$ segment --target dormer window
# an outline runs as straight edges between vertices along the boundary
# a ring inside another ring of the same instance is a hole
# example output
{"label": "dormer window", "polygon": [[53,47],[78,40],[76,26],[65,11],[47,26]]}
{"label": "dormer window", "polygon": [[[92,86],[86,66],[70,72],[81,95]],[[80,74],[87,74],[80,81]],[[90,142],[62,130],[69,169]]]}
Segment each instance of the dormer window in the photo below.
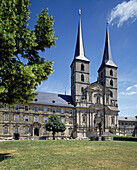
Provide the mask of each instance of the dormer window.
{"label": "dormer window", "polygon": [[81,64],[81,71],[84,71],[84,64]]}
{"label": "dormer window", "polygon": [[81,77],[81,81],[84,82],[84,75],[82,73]]}

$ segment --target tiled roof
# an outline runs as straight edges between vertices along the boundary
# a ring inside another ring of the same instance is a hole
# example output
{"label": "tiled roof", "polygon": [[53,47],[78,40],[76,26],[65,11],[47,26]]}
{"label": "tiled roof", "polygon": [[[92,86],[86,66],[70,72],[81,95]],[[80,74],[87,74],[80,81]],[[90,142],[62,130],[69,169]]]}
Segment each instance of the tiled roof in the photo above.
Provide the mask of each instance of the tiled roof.
{"label": "tiled roof", "polygon": [[39,104],[46,105],[59,106],[70,107],[74,107],[74,104],[71,96],[69,95],[57,94],[53,93],[41,92],[37,92],[37,96],[35,97],[34,101],[31,102],[31,104]]}
{"label": "tiled roof", "polygon": [[118,117],[118,120],[121,121],[136,121],[137,123],[137,119],[134,117]]}

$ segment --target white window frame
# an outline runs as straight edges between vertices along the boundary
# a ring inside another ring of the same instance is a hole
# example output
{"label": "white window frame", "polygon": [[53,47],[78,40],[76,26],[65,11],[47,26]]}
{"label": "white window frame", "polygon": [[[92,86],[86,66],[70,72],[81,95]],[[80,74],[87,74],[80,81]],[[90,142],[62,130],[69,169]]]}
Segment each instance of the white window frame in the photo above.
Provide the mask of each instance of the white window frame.
{"label": "white window frame", "polygon": [[25,134],[29,134],[29,127],[25,127]]}
{"label": "white window frame", "polygon": [[7,107],[5,103],[4,108],[5,109],[7,110],[8,109],[8,105]]}
{"label": "white window frame", "polygon": [[69,112],[69,114],[72,114],[72,109],[70,109]]}
{"label": "white window frame", "polygon": [[15,126],[15,133],[18,133],[18,126]]}
{"label": "white window frame", "polygon": [[64,123],[65,122],[65,118],[61,117],[61,122]]}
{"label": "white window frame", "polygon": [[35,112],[38,112],[38,106],[35,106],[34,108]]}
{"label": "white window frame", "polygon": [[61,113],[64,114],[64,109],[61,109]]}
{"label": "white window frame", "polygon": [[69,124],[72,124],[73,123],[73,119],[71,117],[69,120]]}
{"label": "white window frame", "polygon": [[28,111],[29,109],[28,105],[25,105],[25,111]]}
{"label": "white window frame", "polygon": [[24,117],[25,121],[29,121],[29,116],[27,115],[25,115],[25,119]]}
{"label": "white window frame", "polygon": [[8,126],[4,126],[4,134],[8,134],[9,129]]}
{"label": "white window frame", "polygon": [[34,122],[38,122],[38,116],[35,116],[34,118]]}
{"label": "white window frame", "polygon": [[56,113],[56,108],[52,108],[52,112],[55,113]]}
{"label": "white window frame", "polygon": [[8,121],[9,115],[8,114],[4,114],[4,121]]}
{"label": "white window frame", "polygon": [[47,121],[47,117],[44,117],[44,123],[48,122]]}
{"label": "white window frame", "polygon": [[15,121],[19,121],[19,115],[15,115],[14,118]]}
{"label": "white window frame", "polygon": [[15,110],[19,110],[19,105],[16,105],[15,108]]}
{"label": "white window frame", "polygon": [[72,129],[69,129],[69,135],[72,135]]}
{"label": "white window frame", "polygon": [[43,111],[44,109],[44,112],[47,112],[47,107],[44,107]]}

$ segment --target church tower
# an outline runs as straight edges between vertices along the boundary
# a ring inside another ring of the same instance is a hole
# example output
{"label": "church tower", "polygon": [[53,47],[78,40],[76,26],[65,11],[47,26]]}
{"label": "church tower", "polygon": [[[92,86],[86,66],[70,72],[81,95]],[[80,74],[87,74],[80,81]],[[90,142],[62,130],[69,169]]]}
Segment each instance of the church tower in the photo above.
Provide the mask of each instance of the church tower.
{"label": "church tower", "polygon": [[108,22],[107,25],[106,32],[106,36],[104,52],[102,63],[98,71],[98,79],[99,83],[106,87],[110,89],[111,92],[110,97],[110,102],[107,104],[111,106],[117,107],[117,68],[118,68],[114,62],[113,63],[111,52],[109,37]]}
{"label": "church tower", "polygon": [[79,10],[79,21],[78,30],[76,46],[75,51],[74,57],[73,61],[71,65],[71,95],[75,104],[75,105],[79,105],[80,102],[82,98],[82,93],[83,95],[84,90],[89,84],[89,65],[90,61],[85,57],[85,53],[84,48],[82,36],[81,19],[81,10]]}

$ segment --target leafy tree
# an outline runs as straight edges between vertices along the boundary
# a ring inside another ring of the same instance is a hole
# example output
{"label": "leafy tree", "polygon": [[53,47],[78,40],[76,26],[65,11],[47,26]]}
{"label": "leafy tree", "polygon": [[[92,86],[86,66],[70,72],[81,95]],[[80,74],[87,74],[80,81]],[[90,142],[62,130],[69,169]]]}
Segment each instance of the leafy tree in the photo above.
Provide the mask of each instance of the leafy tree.
{"label": "leafy tree", "polygon": [[54,21],[53,17],[48,14],[48,9],[43,9],[40,15],[37,15],[36,25],[35,25],[33,31],[28,27],[28,23],[30,11],[28,8],[30,4],[29,0],[1,0],[0,3],[0,103],[4,103],[10,105],[12,105],[18,102],[23,104],[32,101],[36,95],[35,91],[38,85],[42,83],[42,81],[47,80],[49,75],[54,71],[52,67],[53,61],[46,61],[45,58],[40,57],[40,52],[44,52],[46,48],[50,48],[51,46],[55,46],[55,40],[57,39],[54,35],[54,31],[53,27]]}
{"label": "leafy tree", "polygon": [[66,128],[65,124],[61,122],[60,118],[56,115],[51,115],[49,118],[49,120],[45,125],[47,131],[52,131],[53,136],[53,140],[55,140],[55,133],[58,132],[63,132],[67,129]]}

